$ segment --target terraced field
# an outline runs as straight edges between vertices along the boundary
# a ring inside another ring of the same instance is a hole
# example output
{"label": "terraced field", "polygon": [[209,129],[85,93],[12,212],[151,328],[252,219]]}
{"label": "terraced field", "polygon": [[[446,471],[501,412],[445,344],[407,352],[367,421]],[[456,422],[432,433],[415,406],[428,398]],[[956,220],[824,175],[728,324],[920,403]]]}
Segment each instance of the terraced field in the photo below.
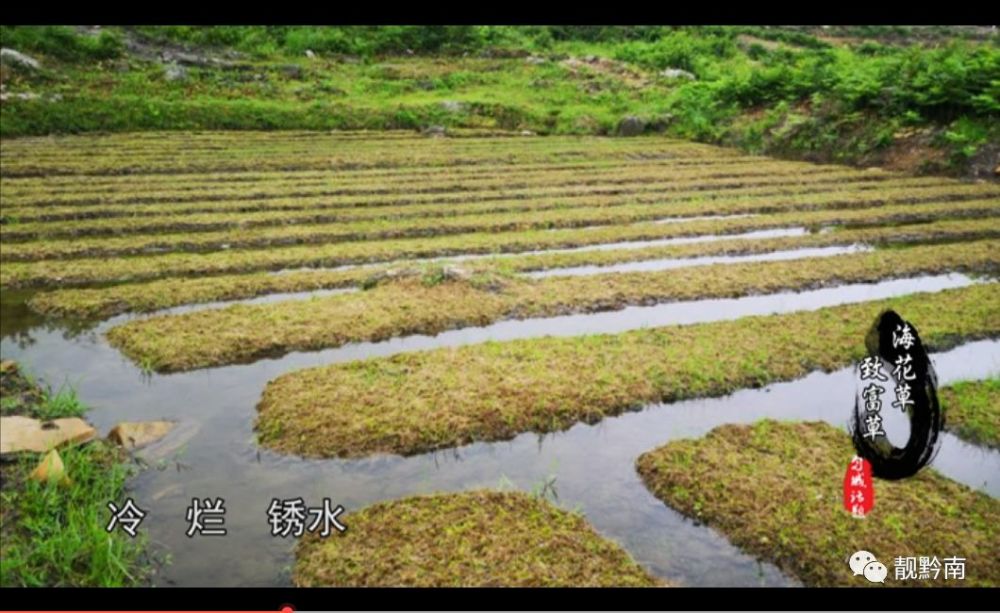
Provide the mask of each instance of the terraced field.
{"label": "terraced field", "polygon": [[[710,455],[745,431],[726,430],[695,443],[673,441],[764,418],[846,423],[854,390],[849,366],[864,354],[864,333],[882,308],[893,307],[917,326],[932,349],[942,382],[994,380],[1000,371],[1000,185],[746,156],[727,149],[651,136],[642,138],[530,137],[511,133],[455,132],[444,139],[410,133],[186,132],[11,139],[0,150],[0,284],[3,289],[3,352],[50,381],[69,380],[96,410],[90,416],[104,430],[118,420],[172,418],[179,426],[163,441],[143,452],[151,465],[176,463],[177,470],[147,470],[134,482],[137,503],[156,509],[151,536],[175,559],[158,577],[165,585],[408,582],[392,565],[358,579],[356,558],[372,556],[370,541],[328,547],[271,537],[262,518],[271,498],[334,496],[359,522],[402,511],[466,513],[463,498],[407,496],[514,486],[582,511],[598,534],[546,507],[534,510],[566,530],[585,529],[592,574],[552,567],[552,582],[615,585],[601,561],[612,560],[628,575],[622,581],[643,585],[839,585],[854,578],[827,562],[846,557],[849,543],[805,542],[775,548],[755,546],[745,535],[772,537],[769,524],[738,525],[739,505],[698,509],[673,486],[683,481],[669,463],[677,451]],[[928,481],[995,516],[1000,492],[994,388],[958,387],[949,397],[962,426],[947,435]],[[193,496],[226,498],[230,536],[214,543],[184,538],[184,509]],[[921,551],[938,544],[924,530],[888,542]],[[995,533],[971,528],[979,556],[996,546]],[[782,559],[789,552],[819,548],[808,569]],[[725,535],[685,520],[684,514],[717,518]],[[995,565],[973,573],[977,583],[997,586]],[[706,473],[721,489],[731,486],[729,473]],[[476,566],[476,582],[495,581],[489,567]],[[529,563],[518,584],[536,585]],[[491,499],[496,505],[522,504],[516,496]],[[476,530],[492,530],[489,517],[476,518]],[[461,536],[454,546],[483,547]],[[557,529],[528,521],[526,530]]]}

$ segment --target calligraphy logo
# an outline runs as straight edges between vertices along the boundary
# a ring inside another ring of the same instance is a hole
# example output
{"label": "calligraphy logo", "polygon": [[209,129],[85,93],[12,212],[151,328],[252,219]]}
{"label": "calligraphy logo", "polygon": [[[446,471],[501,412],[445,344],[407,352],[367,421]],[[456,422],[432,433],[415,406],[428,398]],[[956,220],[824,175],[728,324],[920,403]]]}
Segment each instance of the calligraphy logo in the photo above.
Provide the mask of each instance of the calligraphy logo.
{"label": "calligraphy logo", "polygon": [[[858,455],[870,463],[873,476],[889,480],[898,480],[914,475],[932,460],[940,443],[939,435],[944,423],[936,392],[937,378],[926,350],[915,327],[891,310],[886,310],[877,319],[867,334],[865,342],[869,355],[859,366],[862,389],[860,396],[856,397],[851,430],[854,446]],[[894,395],[885,397],[887,410],[899,410],[908,416],[910,423],[910,435],[905,447],[897,448],[890,443],[882,426],[883,395],[887,391],[880,383],[888,383],[889,378],[882,370],[882,365],[889,365],[895,385]]]}

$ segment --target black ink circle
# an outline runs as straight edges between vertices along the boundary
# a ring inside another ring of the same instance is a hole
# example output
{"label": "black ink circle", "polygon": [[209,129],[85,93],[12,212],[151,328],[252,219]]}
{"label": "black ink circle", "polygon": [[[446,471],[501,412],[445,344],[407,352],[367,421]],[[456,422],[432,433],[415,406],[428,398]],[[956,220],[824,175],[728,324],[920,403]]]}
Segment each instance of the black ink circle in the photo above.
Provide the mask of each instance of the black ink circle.
{"label": "black ink circle", "polygon": [[[886,437],[880,436],[873,440],[864,437],[862,431],[862,411],[856,396],[851,431],[853,443],[857,454],[871,462],[874,477],[890,480],[898,480],[914,475],[931,461],[937,452],[940,442],[939,435],[944,423],[936,391],[937,378],[926,350],[915,327],[890,309],[880,314],[866,336],[865,343],[870,355],[880,357],[890,364],[895,364],[898,357],[909,353],[912,359],[911,365],[915,379],[910,381],[913,406],[909,411],[910,435],[904,448],[893,447]],[[913,339],[913,345],[908,349],[893,347],[893,335],[901,326],[909,326]]]}

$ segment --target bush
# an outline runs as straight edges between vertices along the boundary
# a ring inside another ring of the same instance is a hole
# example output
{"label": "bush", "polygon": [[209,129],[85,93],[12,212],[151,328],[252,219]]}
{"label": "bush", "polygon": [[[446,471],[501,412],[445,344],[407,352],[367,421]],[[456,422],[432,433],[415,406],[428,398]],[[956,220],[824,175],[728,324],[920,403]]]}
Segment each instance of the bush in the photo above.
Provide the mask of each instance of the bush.
{"label": "bush", "polygon": [[65,61],[73,62],[108,59],[120,56],[124,48],[121,37],[116,33],[105,30],[96,37],[78,33],[69,27],[61,26],[0,26],[0,45],[26,52],[39,53]]}

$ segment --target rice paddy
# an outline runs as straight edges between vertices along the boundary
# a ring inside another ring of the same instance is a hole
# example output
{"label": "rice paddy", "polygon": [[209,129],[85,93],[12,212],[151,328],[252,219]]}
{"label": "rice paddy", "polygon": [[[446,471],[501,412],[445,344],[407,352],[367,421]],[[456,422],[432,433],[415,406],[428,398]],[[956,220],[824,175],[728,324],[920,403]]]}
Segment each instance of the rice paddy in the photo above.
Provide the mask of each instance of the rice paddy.
{"label": "rice paddy", "polygon": [[[181,422],[151,462],[177,461],[178,470],[153,471],[136,484],[137,500],[180,518],[191,495],[223,495],[234,504],[233,537],[211,548],[177,535],[172,519],[148,529],[184,563],[166,573],[174,583],[199,586],[218,571],[225,584],[368,585],[685,585],[700,581],[665,551],[693,559],[692,543],[710,543],[731,572],[720,584],[842,585],[854,579],[840,559],[849,518],[833,501],[788,507],[803,527],[795,533],[739,505],[762,508],[752,496],[732,496],[744,466],[763,471],[774,459],[767,449],[736,444],[764,427],[787,435],[777,453],[796,470],[769,486],[831,493],[841,486],[846,434],[812,425],[727,426],[696,442],[619,440],[616,450],[638,464],[650,492],[679,511],[718,527],[722,536],[690,524],[651,539],[640,515],[616,522],[599,487],[558,489],[567,466],[537,466],[537,448],[582,429],[649,412],[670,416],[678,403],[725,397],[848,367],[864,355],[864,334],[882,308],[898,309],[936,352],[982,343],[995,361],[1000,328],[1000,187],[996,184],[779,160],[663,137],[528,136],[498,131],[451,131],[442,139],[401,132],[177,132],[5,139],[0,156],[0,285],[4,292],[3,355],[78,384],[97,421],[145,416]],[[884,488],[886,499],[954,531],[901,533],[893,514],[872,523],[869,542],[904,553],[931,546],[982,561],[969,582],[996,586],[995,498],[946,466]],[[303,496],[311,490],[343,493],[349,531],[325,540],[306,535],[297,544],[267,537],[263,506],[274,496]],[[948,427],[977,453],[995,453],[995,371],[987,379],[941,388]],[[534,495],[502,491],[508,465],[500,461],[497,474],[442,465],[462,455],[507,457],[518,490],[543,488]],[[945,497],[977,514],[965,524],[926,501]],[[622,481],[632,502],[650,497],[637,474]],[[798,464],[810,445],[821,450],[815,467]],[[681,470],[693,454],[705,457],[699,472]],[[700,480],[703,500],[683,479]]]}

